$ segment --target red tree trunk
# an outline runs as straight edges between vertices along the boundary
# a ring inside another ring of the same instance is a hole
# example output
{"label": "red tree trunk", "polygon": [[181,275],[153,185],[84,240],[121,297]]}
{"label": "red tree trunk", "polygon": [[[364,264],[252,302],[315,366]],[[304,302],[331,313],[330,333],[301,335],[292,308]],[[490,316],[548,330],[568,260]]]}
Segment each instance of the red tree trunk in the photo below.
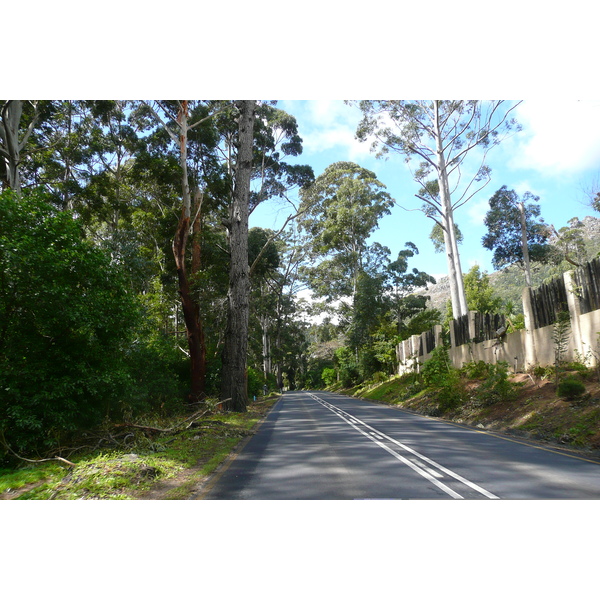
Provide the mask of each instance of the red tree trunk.
{"label": "red tree trunk", "polygon": [[179,291],[186,329],[191,363],[191,385],[189,401],[194,402],[201,400],[205,390],[206,368],[206,361],[203,332],[199,318],[199,312],[198,307],[191,294],[185,263],[185,252],[189,235],[190,220],[183,211],[179,221],[177,231],[173,243],[173,252],[176,264],[179,284]]}

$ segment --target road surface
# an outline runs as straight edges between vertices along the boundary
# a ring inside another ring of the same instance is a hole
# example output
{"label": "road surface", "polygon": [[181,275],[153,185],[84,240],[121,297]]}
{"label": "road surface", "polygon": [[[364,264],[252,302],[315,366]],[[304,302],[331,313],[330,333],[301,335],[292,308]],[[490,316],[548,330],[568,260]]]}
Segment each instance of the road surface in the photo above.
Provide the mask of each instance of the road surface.
{"label": "road surface", "polygon": [[422,416],[394,408],[326,392],[287,392],[271,411],[257,432],[225,469],[213,478],[199,495],[200,499],[487,499],[600,499],[600,462],[568,452],[537,446],[534,442],[514,440],[498,434]]}

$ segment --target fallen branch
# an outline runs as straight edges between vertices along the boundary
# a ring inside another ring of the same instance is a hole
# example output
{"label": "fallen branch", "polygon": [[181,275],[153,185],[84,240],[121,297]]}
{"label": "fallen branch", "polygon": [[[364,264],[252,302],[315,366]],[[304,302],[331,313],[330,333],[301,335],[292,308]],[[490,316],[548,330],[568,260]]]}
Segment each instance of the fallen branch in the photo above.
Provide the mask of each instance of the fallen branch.
{"label": "fallen branch", "polygon": [[6,449],[10,453],[20,460],[31,463],[39,463],[51,461],[61,461],[65,463],[71,467],[75,467],[76,465],[70,461],[62,457],[58,456],[52,458],[40,459],[30,459],[19,456],[16,452],[13,451],[6,441],[3,431],[0,431],[1,440],[2,444]]}
{"label": "fallen branch", "polygon": [[[171,433],[181,428],[184,424],[189,422],[186,429],[190,428],[194,422],[212,411],[214,409],[210,408],[203,411],[198,411],[170,428],[161,428],[145,425],[141,425],[130,423],[116,424],[115,427],[129,427],[151,431],[158,433]],[[227,399],[219,402],[218,405],[231,401],[231,397]]]}

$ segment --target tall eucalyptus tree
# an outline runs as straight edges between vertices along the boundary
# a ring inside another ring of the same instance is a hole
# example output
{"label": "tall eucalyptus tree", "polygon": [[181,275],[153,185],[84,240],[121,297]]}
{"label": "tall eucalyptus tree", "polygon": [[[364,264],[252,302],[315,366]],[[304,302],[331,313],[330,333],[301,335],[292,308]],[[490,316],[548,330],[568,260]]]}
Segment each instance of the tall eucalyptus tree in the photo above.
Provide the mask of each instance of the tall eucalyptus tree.
{"label": "tall eucalyptus tree", "polygon": [[[468,201],[490,181],[490,168],[485,164],[487,152],[501,141],[504,135],[518,125],[509,116],[519,103],[507,103],[503,101],[450,101],[432,100],[408,101],[398,100],[386,101],[371,100],[359,102],[363,117],[357,128],[357,138],[362,141],[373,140],[372,147],[381,156],[394,152],[403,154],[409,164],[414,157],[421,162],[413,169],[413,178],[422,186],[416,196],[424,202],[422,211],[443,229],[451,291],[452,308],[455,317],[466,314],[467,306],[457,243],[454,212]],[[469,169],[470,175],[464,185],[462,178],[464,168],[469,167],[468,158],[477,158],[478,167]]]}
{"label": "tall eucalyptus tree", "polygon": [[352,162],[338,162],[328,166],[309,188],[301,191],[301,215],[298,227],[307,234],[311,263],[304,271],[310,286],[317,295],[331,300],[346,296],[355,297],[358,287],[358,280],[366,264],[368,248],[367,238],[378,226],[379,218],[389,213],[394,201],[374,173]]}

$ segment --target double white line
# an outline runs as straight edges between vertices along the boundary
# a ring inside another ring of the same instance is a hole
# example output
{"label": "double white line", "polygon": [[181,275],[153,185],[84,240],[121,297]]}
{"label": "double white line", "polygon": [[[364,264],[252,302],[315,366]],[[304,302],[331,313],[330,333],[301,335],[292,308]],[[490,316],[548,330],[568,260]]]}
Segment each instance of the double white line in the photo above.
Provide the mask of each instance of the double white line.
{"label": "double white line", "polygon": [[[313,394],[309,394],[313,399],[335,414],[366,437],[423,477],[435,485],[453,498],[458,499],[464,499],[464,497],[440,481],[444,473],[486,497],[492,499],[498,499],[498,497],[488,491],[439,464],[364,422],[347,412]],[[384,443],[384,439],[417,458],[408,458],[397,452]]]}

